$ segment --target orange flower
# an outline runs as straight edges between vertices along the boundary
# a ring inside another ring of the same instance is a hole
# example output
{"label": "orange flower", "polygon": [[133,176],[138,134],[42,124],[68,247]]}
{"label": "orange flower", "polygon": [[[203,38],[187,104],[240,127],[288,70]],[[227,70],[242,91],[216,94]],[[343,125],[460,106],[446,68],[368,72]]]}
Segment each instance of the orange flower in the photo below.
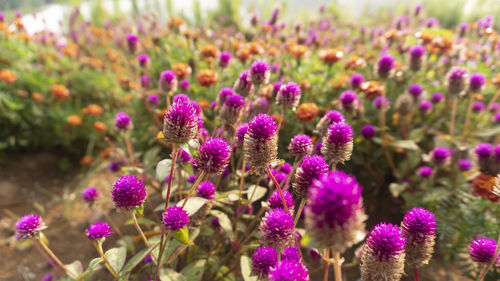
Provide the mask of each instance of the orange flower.
{"label": "orange flower", "polygon": [[299,84],[301,88],[302,91],[305,92],[309,91],[311,87],[311,83],[309,81],[305,80],[301,80]]}
{"label": "orange flower", "polygon": [[494,193],[493,192],[494,187],[496,183],[496,179],[495,176],[493,176],[483,173],[481,173],[471,182],[470,186],[473,190],[473,193],[476,195],[493,202],[497,202],[499,201],[499,197]]}
{"label": "orange flower", "polygon": [[16,92],[19,97],[21,98],[25,98],[29,95],[28,94],[26,91],[22,90],[18,89],[20,90],[16,90],[18,91]]}
{"label": "orange flower", "polygon": [[218,53],[218,51],[215,45],[209,44],[207,45],[206,45],[201,48],[201,52],[204,58],[216,58]]}
{"label": "orange flower", "polygon": [[251,55],[250,50],[244,47],[238,50],[236,56],[237,54],[238,59],[243,63],[244,63],[249,59]]}
{"label": "orange flower", "polygon": [[179,63],[175,63],[172,67],[172,71],[175,73],[178,78],[182,79],[187,76],[191,75],[192,71],[191,67],[188,64],[180,62]]}
{"label": "orange flower", "polygon": [[318,114],[319,110],[316,104],[314,103],[302,103],[297,109],[295,112],[297,119],[308,122],[312,121]]}
{"label": "orange flower", "polygon": [[350,57],[346,63],[345,64],[344,69],[347,70],[351,69],[362,68],[366,67],[366,61],[362,58],[358,56],[354,55],[355,56]]}
{"label": "orange flower", "polygon": [[67,117],[67,122],[72,126],[80,126],[82,123],[82,118],[80,116],[76,115],[71,115]]}
{"label": "orange flower", "polygon": [[282,120],[280,128],[277,129],[280,130],[284,128],[285,124],[285,120],[283,116],[279,114],[276,113],[271,116],[277,124],[279,124],[281,119],[283,118],[283,122]]}
{"label": "orange flower", "polygon": [[337,89],[339,88],[343,88],[347,86],[350,77],[346,74],[345,73],[341,73],[338,77],[333,78],[329,81],[332,86],[333,87]]}
{"label": "orange flower", "polygon": [[360,91],[365,94],[368,99],[372,99],[376,97],[380,96],[384,93],[385,89],[385,88],[384,84],[378,81],[367,81],[363,83],[362,83],[360,87]]}
{"label": "orange flower", "polygon": [[0,71],[0,80],[1,80],[5,83],[12,83],[16,81],[17,79],[17,75],[12,71],[8,69],[3,69],[1,70]]}
{"label": "orange flower", "polygon": [[273,88],[273,84],[268,84],[270,85],[261,86],[259,92],[259,96],[268,99],[268,100],[271,99],[271,96]]}
{"label": "orange flower", "polygon": [[85,156],[81,158],[80,163],[81,166],[88,166],[93,163],[94,159],[94,157],[92,156]]}
{"label": "orange flower", "polygon": [[185,23],[183,19],[179,17],[173,17],[169,19],[167,23],[170,29],[171,28],[175,28],[173,27],[179,28],[184,25],[185,25]]}
{"label": "orange flower", "polygon": [[36,92],[32,94],[32,98],[35,102],[39,103],[43,101],[44,100],[44,96],[40,93]]}
{"label": "orange flower", "polygon": [[308,50],[307,46],[299,44],[295,44],[295,45],[290,46],[289,51],[294,58],[303,58],[307,56]]}
{"label": "orange flower", "polygon": [[69,91],[64,85],[60,84],[54,84],[56,85],[52,85],[50,89],[51,92],[57,99],[62,100],[63,100],[69,97]]}
{"label": "orange flower", "polygon": [[250,52],[250,54],[254,55],[261,54],[263,52],[263,48],[260,46],[258,42],[251,42],[248,44],[248,48]]}
{"label": "orange flower", "polygon": [[198,101],[198,102],[200,106],[203,110],[207,110],[210,106],[210,101],[205,99],[202,99]]}
{"label": "orange flower", "polygon": [[342,59],[343,55],[344,55],[343,52],[337,49],[333,48],[328,48],[330,49],[324,49],[319,51],[319,56],[322,61],[330,65],[335,63]]}
{"label": "orange flower", "polygon": [[63,53],[68,56],[74,58],[77,56],[78,51],[78,47],[77,45],[73,43],[69,43],[69,44],[65,46],[62,50]]}
{"label": "orange flower", "polygon": [[109,157],[112,151],[112,147],[107,147],[105,148],[99,152],[100,157],[105,159]]}
{"label": "orange flower", "polygon": [[216,84],[218,79],[218,75],[216,71],[215,70],[207,69],[202,69],[197,75],[197,79],[200,84],[204,87],[208,87],[208,86]]}
{"label": "orange flower", "polygon": [[104,122],[98,121],[97,121],[93,123],[93,127],[96,131],[101,132],[105,132],[107,130],[107,126]]}
{"label": "orange flower", "polygon": [[87,114],[94,116],[98,116],[102,114],[103,112],[103,108],[100,106],[95,104],[91,104],[87,106]]}

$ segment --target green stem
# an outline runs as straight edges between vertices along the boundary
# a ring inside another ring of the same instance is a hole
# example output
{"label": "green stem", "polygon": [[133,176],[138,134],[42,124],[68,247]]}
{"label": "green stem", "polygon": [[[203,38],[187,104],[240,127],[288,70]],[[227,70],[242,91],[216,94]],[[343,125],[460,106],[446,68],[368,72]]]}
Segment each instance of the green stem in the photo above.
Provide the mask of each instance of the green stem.
{"label": "green stem", "polygon": [[72,278],[76,280],[80,280],[80,278],[67,268],[58,258],[43,241],[45,239],[42,233],[40,233],[40,239],[37,240],[42,247],[49,256],[53,259],[56,264],[60,267]]}
{"label": "green stem", "polygon": [[102,246],[102,242],[96,242],[94,239],[93,243],[96,249],[103,260],[105,265],[107,268],[116,279],[118,279],[121,277],[111,265],[109,261],[106,257],[103,252]]}
{"label": "green stem", "polygon": [[146,247],[149,247],[149,243],[141,228],[138,223],[137,220],[136,216],[134,211],[131,211],[131,215],[134,223],[134,225],[136,229],[140,235],[145,244]]}

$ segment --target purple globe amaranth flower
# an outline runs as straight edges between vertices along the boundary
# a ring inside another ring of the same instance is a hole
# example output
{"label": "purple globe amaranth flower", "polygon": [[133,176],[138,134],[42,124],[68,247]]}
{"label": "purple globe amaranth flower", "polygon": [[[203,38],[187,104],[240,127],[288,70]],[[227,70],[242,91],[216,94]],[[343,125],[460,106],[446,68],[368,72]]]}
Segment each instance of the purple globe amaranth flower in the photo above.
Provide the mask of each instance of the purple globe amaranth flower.
{"label": "purple globe amaranth flower", "polygon": [[[187,152],[185,151],[181,148],[179,148],[178,151],[177,158],[177,162],[180,163],[187,163],[191,161],[192,159],[191,155]],[[170,155],[171,158],[175,157],[174,156],[174,151],[172,151]]]}
{"label": "purple globe amaranth flower", "polygon": [[354,177],[341,171],[336,171],[322,175],[319,179],[314,181],[309,191],[307,208],[305,212],[305,222],[308,232],[317,244],[324,248],[333,248],[341,253],[353,245],[359,242],[363,239],[364,225],[366,218],[361,197],[362,189]]}
{"label": "purple globe amaranth flower", "polygon": [[269,281],[309,281],[308,271],[301,262],[284,260],[277,263],[276,266],[272,267],[269,273],[268,277]]}
{"label": "purple globe amaranth flower", "polygon": [[204,198],[208,200],[213,200],[215,197],[215,189],[216,189],[213,183],[209,181],[203,181],[198,185],[196,193],[198,197],[200,197]]}
{"label": "purple globe amaranth flower", "polygon": [[481,73],[473,73],[470,75],[469,82],[469,89],[471,92],[480,93],[483,89],[486,83],[486,77]]}
{"label": "purple globe amaranth flower", "polygon": [[[472,260],[475,262],[483,263],[487,264],[491,262],[494,257],[497,245],[496,241],[492,239],[485,237],[480,237],[471,242],[468,249]],[[498,256],[493,264],[500,265],[500,256]]]}
{"label": "purple globe amaranth flower", "polygon": [[311,138],[307,135],[302,134],[298,134],[293,137],[288,147],[288,149],[291,155],[297,157],[302,157],[311,154],[313,149],[313,143]]}
{"label": "purple globe amaranth flower", "polygon": [[364,81],[364,79],[363,75],[359,73],[354,73],[356,74],[351,75],[350,80],[350,85],[352,89],[358,89]]}
{"label": "purple globe amaranth flower", "polygon": [[216,138],[210,138],[201,145],[199,149],[199,154],[194,166],[204,172],[208,174],[221,174],[227,166],[228,166],[231,154],[231,149],[227,141],[223,140],[225,139],[214,137]]}
{"label": "purple globe amaranth flower", "polygon": [[248,123],[242,123],[244,124],[240,124],[236,130],[236,145],[238,146],[242,146],[244,142],[245,136],[247,132],[248,128]]}
{"label": "purple globe amaranth flower", "polygon": [[246,70],[242,72],[241,72],[240,76],[239,76],[234,85],[233,88],[235,92],[244,97],[246,97],[250,95],[254,86],[250,79],[250,71]]}
{"label": "purple globe amaranth flower", "polygon": [[343,92],[342,92],[339,98],[341,105],[343,110],[347,112],[351,112],[358,109],[360,105],[359,99],[355,92],[348,90]]}
{"label": "purple globe amaranth flower", "polygon": [[27,239],[33,237],[43,230],[47,227],[43,219],[37,214],[28,214],[18,219],[18,220],[15,226],[16,228],[16,232],[15,236],[17,240],[22,240]]}
{"label": "purple globe amaranth flower", "polygon": [[376,130],[374,126],[369,124],[364,126],[363,127],[361,130],[361,135],[366,139],[372,139],[376,134]]}
{"label": "purple globe amaranth flower", "polygon": [[293,109],[296,108],[299,102],[301,95],[301,90],[299,85],[294,82],[287,82],[286,84],[282,84],[277,94],[276,99],[277,103],[285,108],[289,108]]}
{"label": "purple globe amaranth flower", "polygon": [[418,173],[419,176],[425,178],[430,178],[433,172],[433,168],[428,166],[423,166],[419,168]]}
{"label": "purple globe amaranth flower", "polygon": [[433,105],[431,101],[427,100],[421,100],[419,104],[419,109],[421,113],[425,115],[430,113],[432,111],[433,107]]}
{"label": "purple globe amaranth flower", "polygon": [[54,279],[53,275],[50,273],[48,273],[44,275],[42,279],[42,281],[53,281]]}
{"label": "purple globe amaranth flower", "polygon": [[145,66],[146,68],[149,63],[149,58],[147,54],[139,54],[137,58],[138,60],[139,65],[144,68]]}
{"label": "purple globe amaranth flower", "polygon": [[109,170],[112,172],[116,172],[120,170],[123,165],[123,163],[121,162],[110,162],[109,166]]}
{"label": "purple globe amaranth flower", "polygon": [[179,87],[180,91],[185,92],[189,92],[190,88],[190,82],[186,80],[181,80],[179,83]]}
{"label": "purple globe amaranth flower", "polygon": [[225,123],[226,124],[231,125],[237,122],[243,112],[245,105],[245,98],[239,95],[235,94],[234,94],[226,98],[226,100],[220,110],[220,117]]}
{"label": "purple globe amaranth flower", "polygon": [[433,93],[431,97],[431,101],[435,104],[437,104],[443,101],[444,99],[444,94],[443,94],[439,92],[434,92],[436,93]]}
{"label": "purple globe amaranth flower", "polygon": [[381,223],[374,227],[365,243],[361,260],[361,277],[363,281],[397,280],[400,280],[404,272],[406,238],[404,237],[403,232],[396,226],[391,224]]}
{"label": "purple globe amaranth flower", "polygon": [[189,224],[189,214],[179,206],[172,206],[168,208],[166,212],[163,212],[163,218],[162,223],[164,227],[168,230],[173,231],[178,231]]}
{"label": "purple globe amaranth flower", "polygon": [[82,193],[82,199],[87,203],[92,204],[96,201],[99,196],[99,191],[94,187],[87,187]]}
{"label": "purple globe amaranth flower", "polygon": [[313,181],[317,179],[328,172],[328,164],[322,156],[316,155],[311,156],[306,156],[297,168],[295,175],[295,181],[293,185],[295,193],[302,197],[307,196],[308,190],[312,185]]}
{"label": "purple globe amaranth flower", "polygon": [[436,221],[433,213],[423,208],[414,208],[406,213],[401,224],[402,229],[407,241],[405,249],[406,254],[405,259],[406,263],[411,267],[415,266],[419,267],[425,264],[428,264],[432,256],[434,249],[436,229]]}
{"label": "purple globe amaranth flower", "polygon": [[198,176],[192,175],[194,176],[190,176],[186,177],[186,182],[190,183],[194,183],[196,181],[197,177]]}
{"label": "purple globe amaranth flower", "polygon": [[395,60],[393,56],[389,55],[383,55],[378,61],[376,66],[376,70],[377,74],[380,78],[387,78],[391,76],[394,68]]}
{"label": "purple globe amaranth flower", "polygon": [[232,57],[230,53],[225,51],[221,51],[223,52],[220,52],[219,61],[219,65],[221,68],[225,68],[229,66],[231,58]]}
{"label": "purple globe amaranth flower", "polygon": [[420,45],[414,45],[416,46],[412,46],[409,50],[409,69],[413,71],[419,71],[422,67],[425,61],[425,55],[424,57],[425,51],[425,47],[424,47]]}
{"label": "purple globe amaranth flower", "polygon": [[293,242],[294,226],[294,220],[292,215],[288,212],[283,209],[278,208],[276,209],[271,209],[267,211],[261,223],[260,228],[262,236],[262,242],[266,245],[270,246],[274,248],[279,252],[283,249],[288,246]]}
{"label": "purple globe amaranth flower", "polygon": [[268,276],[270,268],[275,266],[277,262],[277,254],[275,249],[271,247],[265,246],[261,246],[255,250],[252,257],[252,264],[251,264],[253,272],[261,279],[265,279]]}
{"label": "purple globe amaranth flower", "polygon": [[486,107],[484,103],[479,101],[475,101],[472,105],[472,110],[474,113],[478,113],[482,112],[485,108]]}
{"label": "purple globe amaranth flower", "polygon": [[467,159],[459,159],[458,162],[458,166],[461,171],[468,171],[472,169],[472,163]]}
{"label": "purple globe amaranth flower", "polygon": [[110,232],[111,228],[107,223],[103,222],[97,222],[95,223],[90,225],[88,229],[86,231],[87,240],[94,240],[98,239],[105,238],[112,235],[114,233]]}
{"label": "purple globe amaranth flower", "polygon": [[133,209],[138,207],[142,205],[146,197],[146,191],[145,187],[143,183],[140,179],[133,175],[127,175],[119,177],[114,183],[111,194],[115,207],[127,210]]}
{"label": "purple globe amaranth flower", "polygon": [[438,27],[439,25],[439,20],[435,19],[437,18],[430,18],[426,19],[424,23],[424,24],[427,28]]}
{"label": "purple globe amaranth flower", "polygon": [[161,72],[158,83],[161,90],[166,92],[170,91],[174,92],[177,90],[177,86],[178,82],[176,76],[174,72],[170,70],[166,70],[166,71]]}
{"label": "purple globe amaranth flower", "polygon": [[452,95],[462,95],[462,94],[467,88],[469,83],[467,69],[455,66],[451,68],[446,77],[448,92]]}
{"label": "purple globe amaranth flower", "polygon": [[[284,186],[286,183],[288,178],[288,174],[285,173],[274,169],[271,169],[272,174],[276,180],[280,185],[280,186]],[[274,187],[274,183],[270,177],[268,175],[269,183],[269,187],[272,188]]]}
{"label": "purple globe amaranth flower", "polygon": [[381,110],[379,109],[387,110],[389,107],[390,102],[388,98],[383,97],[379,96],[381,97],[376,97],[373,101],[373,103],[372,103],[375,108]]}
{"label": "purple globe amaranth flower", "polygon": [[274,164],[277,156],[277,125],[273,118],[266,114],[259,114],[252,118],[249,123],[247,132],[245,135],[243,148],[246,160],[249,166],[251,166],[253,171],[260,173],[265,172],[268,168],[269,165]]}
{"label": "purple globe amaranth flower", "polygon": [[216,101],[218,105],[223,105],[227,99],[229,97],[235,94],[233,89],[231,88],[221,88],[219,92]]}
{"label": "purple globe amaranth flower", "polygon": [[423,87],[421,85],[417,84],[413,84],[408,87],[408,92],[415,100],[419,99],[423,92]]}
{"label": "purple globe amaranth flower", "polygon": [[122,130],[129,130],[133,129],[133,124],[130,117],[127,113],[123,112],[120,112],[115,115],[115,120],[114,124],[117,129]]}
{"label": "purple globe amaranth flower", "polygon": [[353,131],[351,127],[348,123],[344,122],[338,122],[332,124],[329,128],[327,133],[323,139],[323,145],[321,149],[321,152],[325,159],[335,164],[339,163],[343,163],[349,160],[351,156],[353,148]]}
{"label": "purple globe amaranth flower", "polygon": [[251,107],[251,113],[254,114],[258,114],[263,113],[267,114],[269,111],[270,107],[269,103],[266,98],[261,97],[256,100],[250,105]]}
{"label": "purple globe amaranth flower", "polygon": [[258,85],[265,84],[269,83],[270,76],[270,72],[271,68],[270,67],[266,62],[262,61],[255,61],[251,66],[249,74],[250,74],[250,79],[252,83]]}
{"label": "purple globe amaranth flower", "polygon": [[[173,96],[172,101],[174,103],[189,103],[190,101],[190,99],[188,95],[181,93],[179,94],[175,94],[177,95]],[[195,106],[194,103],[193,106]]]}
{"label": "purple globe amaranth flower", "polygon": [[196,137],[199,129],[198,121],[199,117],[196,113],[196,109],[194,108],[193,104],[189,103],[173,103],[169,108],[165,115],[163,129],[163,133],[166,141],[170,143],[185,143],[192,139]]}
{"label": "purple globe amaranth flower", "polygon": [[5,21],[5,17],[4,13],[0,12],[0,22],[4,22]]}
{"label": "purple globe amaranth flower", "polygon": [[156,106],[160,105],[161,101],[159,96],[155,94],[152,94],[148,96],[147,100],[149,104],[153,106]]}
{"label": "purple globe amaranth flower", "polygon": [[494,102],[489,109],[490,111],[490,112],[494,113],[498,111],[499,111],[500,107],[500,103]]}
{"label": "purple globe amaranth flower", "polygon": [[152,84],[152,80],[150,76],[146,75],[141,75],[140,79],[141,87],[145,89],[146,89],[150,88]]}
{"label": "purple globe amaranth flower", "polygon": [[131,53],[135,53],[138,49],[139,45],[139,39],[137,35],[135,34],[130,33],[126,35],[126,40],[128,48]]}
{"label": "purple globe amaranth flower", "polygon": [[282,85],[284,84],[278,81],[273,83],[273,87],[271,93],[271,99],[276,99],[277,96],[279,91],[280,90]]}
{"label": "purple globe amaranth flower", "polygon": [[318,123],[314,132],[320,134],[321,136],[325,136],[331,124],[339,122],[344,122],[345,120],[343,114],[338,111],[334,110],[331,110],[326,113]]}
{"label": "purple globe amaranth flower", "polygon": [[442,164],[447,164],[449,161],[451,156],[451,152],[449,148],[443,147],[437,147],[433,149],[431,153],[431,158],[433,163],[441,165]]}
{"label": "purple globe amaranth flower", "polygon": [[300,262],[301,259],[300,254],[295,245],[284,249],[282,254],[281,255],[281,260],[284,261]]}
{"label": "purple globe amaranth flower", "polygon": [[[270,196],[268,200],[269,208],[274,209],[279,208],[284,209],[284,205],[283,204],[282,199],[278,190],[274,190]],[[294,204],[294,199],[292,195],[289,191],[285,190],[283,190],[283,195],[285,199],[287,207],[292,214],[293,214]]]}
{"label": "purple globe amaranth flower", "polygon": [[478,158],[482,159],[486,159],[490,157],[493,152],[493,147],[491,144],[487,143],[480,143],[475,147],[474,151]]}
{"label": "purple globe amaranth flower", "polygon": [[500,124],[500,112],[496,112],[493,116],[493,122],[496,124]]}
{"label": "purple globe amaranth flower", "polygon": [[151,254],[148,254],[143,260],[144,264],[150,264],[153,260]]}
{"label": "purple globe amaranth flower", "polygon": [[278,167],[278,171],[282,172],[288,175],[291,171],[292,169],[292,165],[288,164],[290,163],[284,162],[283,165],[282,165]]}

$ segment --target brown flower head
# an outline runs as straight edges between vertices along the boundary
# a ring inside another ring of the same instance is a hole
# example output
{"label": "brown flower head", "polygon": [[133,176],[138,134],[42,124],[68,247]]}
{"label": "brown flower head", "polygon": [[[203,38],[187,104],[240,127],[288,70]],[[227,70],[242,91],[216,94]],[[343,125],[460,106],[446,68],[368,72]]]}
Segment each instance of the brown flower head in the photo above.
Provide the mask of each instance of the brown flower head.
{"label": "brown flower head", "polygon": [[297,109],[295,112],[296,118],[302,121],[309,122],[310,122],[317,116],[319,111],[318,106],[314,103],[302,103]]}
{"label": "brown flower head", "polygon": [[215,85],[217,83],[218,79],[218,75],[216,71],[211,69],[202,69],[197,75],[197,79],[200,84],[204,87],[207,87],[211,85]]}
{"label": "brown flower head", "polygon": [[173,65],[171,70],[174,72],[179,79],[182,79],[192,74],[192,68],[188,64],[180,62],[178,62]]}

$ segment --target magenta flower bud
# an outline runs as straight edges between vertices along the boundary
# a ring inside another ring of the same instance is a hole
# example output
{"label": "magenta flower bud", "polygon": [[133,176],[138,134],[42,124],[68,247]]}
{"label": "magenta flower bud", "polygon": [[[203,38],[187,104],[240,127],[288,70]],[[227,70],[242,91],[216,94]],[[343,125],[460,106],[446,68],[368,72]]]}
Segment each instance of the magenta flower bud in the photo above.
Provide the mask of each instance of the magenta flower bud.
{"label": "magenta flower bud", "polygon": [[[282,199],[278,190],[274,190],[270,196],[268,200],[268,202],[270,209],[278,209],[276,208],[284,209],[284,205],[283,204]],[[293,213],[294,205],[294,199],[290,192],[286,190],[283,190],[283,195],[285,199],[287,206],[287,207],[291,213]]]}
{"label": "magenta flower bud", "polygon": [[130,117],[127,113],[123,112],[120,112],[115,115],[115,120],[114,124],[117,129],[120,130],[129,130],[133,129],[133,124]]}
{"label": "magenta flower bud", "polygon": [[493,116],[493,122],[496,124],[500,124],[500,112],[496,112]]}
{"label": "magenta flower bud", "polygon": [[82,193],[82,199],[87,203],[92,204],[96,201],[99,196],[99,191],[94,187],[87,187]]}
{"label": "magenta flower bud", "polygon": [[93,240],[105,238],[112,235],[113,233],[109,230],[111,230],[111,226],[104,222],[97,222],[93,224],[89,226],[89,227],[86,231],[87,240]]}
{"label": "magenta flower bud", "polygon": [[219,65],[221,68],[225,68],[229,66],[231,58],[232,57],[230,53],[225,51],[223,51],[220,53],[219,60]]}
{"label": "magenta flower bud", "polygon": [[415,266],[419,267],[423,265],[428,264],[432,256],[434,250],[433,249],[435,243],[436,225],[436,221],[433,213],[423,208],[415,208],[406,213],[401,224],[402,229],[407,241],[405,249],[406,254],[405,259],[407,264],[412,267]]}
{"label": "magenta flower bud", "polygon": [[389,107],[390,102],[388,98],[382,97],[376,97],[373,101],[373,105],[375,108],[381,110],[379,109],[387,110]]}
{"label": "magenta flower bud", "polygon": [[196,110],[192,103],[175,103],[171,105],[165,115],[163,128],[163,132],[166,142],[178,144],[181,143],[186,143],[190,140],[196,137],[199,129],[199,117],[196,113]]}
{"label": "magenta flower bud", "polygon": [[486,77],[481,73],[473,73],[470,75],[469,82],[469,89],[471,92],[480,93],[483,89],[486,83]]}
{"label": "magenta flower bud", "polygon": [[240,95],[244,97],[248,97],[251,92],[254,86],[250,78],[250,71],[246,70],[241,73],[239,77],[236,81],[233,87],[234,91]]}
{"label": "magenta flower bud", "polygon": [[495,102],[495,103],[492,104],[490,110],[490,112],[494,112],[493,113],[498,111],[500,108],[500,103]]}
{"label": "magenta flower bud", "polygon": [[268,210],[262,220],[260,227],[262,238],[263,243],[274,248],[279,252],[293,242],[294,224],[294,220],[292,215],[288,212],[283,209],[278,208]]}
{"label": "magenta flower bud", "polygon": [[366,218],[361,197],[362,189],[354,177],[346,174],[341,171],[336,171],[322,175],[319,179],[314,181],[309,191],[307,208],[305,214],[305,221],[308,232],[317,244],[323,248],[333,248],[341,253],[362,240],[364,229],[364,222]]}
{"label": "magenta flower bud", "polygon": [[325,159],[335,164],[339,163],[343,163],[349,160],[351,156],[353,148],[353,131],[351,127],[348,123],[344,122],[339,122],[331,124],[329,128],[327,133],[323,139],[323,145],[321,149],[321,152]]}
{"label": "magenta flower bud", "polygon": [[303,134],[299,134],[295,136],[294,136],[291,141],[288,147],[288,149],[291,155],[297,157],[303,157],[312,153],[313,147],[313,143],[311,137],[308,136]]}
{"label": "magenta flower bud", "polygon": [[331,124],[339,122],[344,122],[345,120],[344,116],[339,112],[335,110],[331,110],[326,113],[318,123],[314,132],[320,134],[321,136],[325,136]]}
{"label": "magenta flower bud", "polygon": [[422,94],[423,92],[423,87],[421,85],[417,84],[411,84],[408,89],[408,93],[416,100],[418,100]]}
{"label": "magenta flower bud", "polygon": [[179,85],[180,91],[185,92],[189,92],[190,88],[190,82],[186,80],[183,80],[179,82]]}
{"label": "magenta flower bud", "polygon": [[351,112],[358,109],[359,105],[360,105],[358,96],[357,96],[355,92],[348,90],[343,92],[342,92],[339,99],[341,103],[342,109],[347,112]]}
{"label": "magenta flower bud", "polygon": [[270,67],[266,62],[262,61],[255,61],[251,66],[249,74],[250,74],[250,79],[252,83],[257,85],[266,84],[269,82],[270,76],[270,72],[271,68]]}
{"label": "magenta flower bud", "polygon": [[126,35],[126,40],[128,47],[128,48],[131,53],[135,53],[138,49],[139,45],[139,39],[137,35],[130,33]]}
{"label": "magenta flower bud", "polygon": [[435,104],[437,104],[443,101],[444,99],[444,95],[442,93],[438,92],[434,93],[433,93],[431,97],[431,101]]}
{"label": "magenta flower bud", "polygon": [[293,109],[296,108],[299,102],[301,95],[301,90],[299,85],[293,82],[289,82],[281,85],[280,89],[277,94],[276,99],[277,103],[285,108],[289,108]]}
{"label": "magenta flower bud", "polygon": [[277,263],[276,266],[272,267],[269,274],[269,281],[309,281],[308,271],[301,262],[284,260]]}
{"label": "magenta flower bud", "polygon": [[265,172],[269,165],[274,164],[277,156],[277,125],[273,118],[266,114],[259,114],[252,118],[249,123],[247,132],[245,136],[243,148],[248,165],[252,167],[253,171],[260,173]]}
{"label": "magenta flower bud", "polygon": [[229,97],[235,94],[233,89],[231,88],[222,88],[219,92],[216,100],[217,104],[222,106],[224,104],[228,97]]}
{"label": "magenta flower bud", "polygon": [[350,77],[350,84],[352,89],[358,89],[364,81],[364,78],[362,74],[358,73],[354,74]]}
{"label": "magenta flower bud", "polygon": [[157,106],[161,104],[161,101],[159,96],[155,94],[152,94],[148,96],[147,100],[149,104],[153,106]]}
{"label": "magenta flower bud", "polygon": [[252,269],[255,274],[261,279],[265,279],[268,275],[271,267],[274,267],[277,262],[277,255],[276,250],[271,247],[265,246],[261,246],[255,250],[252,257]]}
{"label": "magenta flower bud", "polygon": [[424,23],[424,25],[428,28],[438,27],[439,25],[439,21],[435,18],[431,18],[433,17],[426,19]]}
{"label": "magenta flower bud", "polygon": [[375,137],[376,133],[375,127],[373,125],[367,124],[369,125],[365,125],[361,130],[361,135],[366,139],[373,139],[371,138]]}
{"label": "magenta flower bud", "polygon": [[321,156],[317,155],[311,156],[306,156],[298,167],[295,176],[295,181],[293,185],[296,194],[302,197],[307,196],[309,188],[310,188],[314,180],[318,179],[322,175],[327,173],[329,168],[327,163]]}
{"label": "magenta flower bud", "polygon": [[141,75],[140,79],[141,87],[145,89],[146,89],[150,88],[152,84],[152,80],[150,76],[146,75]]}
{"label": "magenta flower bud", "polygon": [[419,71],[422,67],[424,63],[425,55],[424,57],[425,52],[425,48],[423,46],[419,45],[415,45],[409,49],[409,69],[413,71]]}
{"label": "magenta flower bud", "polygon": [[393,56],[389,55],[383,55],[379,60],[376,67],[376,71],[379,77],[384,79],[390,77],[392,74],[395,62],[395,60]]}
{"label": "magenta flower bud", "polygon": [[254,115],[263,113],[266,114],[269,112],[270,107],[269,103],[266,98],[259,98],[253,102],[250,106],[251,113],[254,114]]}
{"label": "magenta flower bud", "polygon": [[166,92],[170,91],[175,92],[177,89],[177,79],[175,73],[172,71],[169,70],[161,72],[158,84],[161,90]]}
{"label": "magenta flower bud", "polygon": [[423,166],[419,168],[418,173],[419,176],[425,178],[430,178],[433,172],[433,168],[428,166]]}
{"label": "magenta flower bud", "polygon": [[248,129],[248,123],[244,123],[240,125],[239,125],[236,131],[236,145],[240,147],[243,145],[244,141],[245,135]]}
{"label": "magenta flower bud", "polygon": [[145,187],[143,183],[140,179],[133,175],[127,175],[119,177],[114,183],[111,194],[115,207],[126,210],[134,209],[140,207],[143,203],[146,197],[146,191]]}
{"label": "magenta flower bud", "polygon": [[458,162],[458,166],[461,171],[468,171],[472,169],[472,163],[467,159],[459,159]]}
{"label": "magenta flower bud", "polygon": [[482,159],[486,159],[490,157],[492,155],[493,151],[493,147],[491,144],[487,143],[480,143],[475,147],[474,151],[478,158]]}
{"label": "magenta flower bud", "polygon": [[0,12],[0,22],[4,22],[5,21],[5,17],[4,13]]}
{"label": "magenta flower bud", "polygon": [[391,224],[381,223],[374,227],[365,243],[361,261],[361,277],[363,281],[397,280],[400,280],[404,272],[405,254],[405,245],[407,241],[402,232],[397,226]]}
{"label": "magenta flower bud", "polygon": [[36,235],[47,227],[43,219],[37,214],[29,214],[20,218],[17,222],[15,226],[16,228],[16,232],[15,236],[17,240],[22,240],[34,237]]}
{"label": "magenta flower bud", "polygon": [[421,100],[419,104],[419,109],[421,113],[425,115],[430,113],[432,111],[433,107],[433,105],[431,101],[427,100]]}
{"label": "magenta flower bud", "polygon": [[213,200],[215,197],[215,189],[216,189],[213,183],[209,181],[203,181],[198,185],[196,193],[198,197],[200,197],[204,198],[208,200]]}
{"label": "magenta flower bud", "polygon": [[485,104],[479,101],[475,101],[472,106],[472,110],[474,113],[478,113],[482,112],[485,108],[486,107]]}
{"label": "magenta flower bud", "polygon": [[42,281],[53,281],[54,279],[54,278],[53,274],[49,273],[48,273],[44,275],[42,279]]}
{"label": "magenta flower bud", "polygon": [[301,259],[300,256],[299,252],[295,246],[290,246],[292,247],[285,248],[281,256],[281,260],[283,261],[300,262]]}
{"label": "magenta flower bud", "polygon": [[178,231],[189,224],[189,214],[179,206],[172,206],[168,208],[166,212],[163,212],[163,218],[162,223],[164,227],[168,230],[173,231]]}
{"label": "magenta flower bud", "polygon": [[278,171],[282,172],[288,175],[291,171],[292,170],[292,166],[289,163],[285,162],[284,161],[283,165],[282,165],[278,167]]}
{"label": "magenta flower bud", "polygon": [[448,163],[450,159],[451,153],[450,149],[449,149],[445,147],[435,147],[431,153],[431,158],[434,164],[446,164]]}
{"label": "magenta flower bud", "polygon": [[226,100],[222,106],[220,110],[220,117],[224,122],[224,123],[228,125],[232,125],[236,123],[240,117],[243,112],[245,105],[245,98],[236,94],[228,96]]}
{"label": "magenta flower bud", "polygon": [[[177,162],[180,163],[187,163],[191,161],[191,159],[192,159],[190,154],[182,149],[183,148],[179,148],[178,151]],[[171,152],[170,156],[172,159],[174,156],[174,152],[172,150],[172,154]]]}
{"label": "magenta flower bud", "polygon": [[148,66],[149,62],[149,58],[147,54],[139,54],[137,58],[138,60],[139,65],[144,68]]}
{"label": "magenta flower bud", "polygon": [[220,138],[209,138],[200,146],[198,158],[194,164],[195,167],[209,174],[221,174],[229,163],[231,152],[229,145],[224,139]]}
{"label": "magenta flower bud", "polygon": [[453,95],[457,95],[461,94],[467,89],[469,80],[468,81],[468,76],[467,69],[459,67],[452,67],[450,71],[448,73],[446,79],[447,77],[447,82],[448,92]]}
{"label": "magenta flower bud", "polygon": [[[497,245],[496,241],[492,239],[486,237],[482,237],[474,240],[469,246],[469,253],[473,261],[486,264],[490,263],[494,257]],[[496,265],[500,265],[500,257],[498,257],[494,263]]]}
{"label": "magenta flower bud", "polygon": [[273,84],[273,88],[271,94],[271,99],[276,99],[278,93],[281,88],[282,84],[283,85],[282,83],[278,81]]}
{"label": "magenta flower bud", "polygon": [[[173,96],[172,101],[174,103],[186,103],[190,102],[189,96],[185,94],[181,93]],[[199,109],[195,108],[197,114],[199,114],[198,110]],[[198,106],[193,103],[192,105],[195,107]]]}

